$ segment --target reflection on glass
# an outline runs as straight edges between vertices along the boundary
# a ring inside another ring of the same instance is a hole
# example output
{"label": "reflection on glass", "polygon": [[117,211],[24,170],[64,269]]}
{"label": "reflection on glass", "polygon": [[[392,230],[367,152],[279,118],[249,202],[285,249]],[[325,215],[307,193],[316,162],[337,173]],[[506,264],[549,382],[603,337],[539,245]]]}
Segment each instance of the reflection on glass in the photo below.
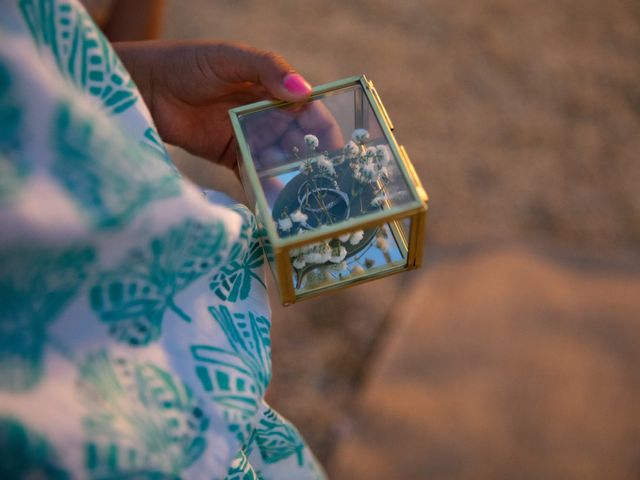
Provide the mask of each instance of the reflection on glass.
{"label": "reflection on glass", "polygon": [[359,230],[330,240],[318,242],[291,250],[290,255],[294,273],[294,287],[299,294],[349,281],[354,279],[387,271],[395,267],[402,267],[406,266],[407,245],[405,240],[395,224],[386,224],[366,230]]}

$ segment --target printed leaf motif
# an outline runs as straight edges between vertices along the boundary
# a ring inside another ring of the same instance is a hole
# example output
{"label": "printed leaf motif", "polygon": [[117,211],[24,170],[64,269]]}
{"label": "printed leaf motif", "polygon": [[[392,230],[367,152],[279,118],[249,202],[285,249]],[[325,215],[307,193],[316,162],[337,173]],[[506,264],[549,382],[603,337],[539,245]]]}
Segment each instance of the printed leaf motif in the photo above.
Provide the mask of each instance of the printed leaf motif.
{"label": "printed leaf motif", "polygon": [[251,433],[250,422],[258,411],[271,376],[269,326],[267,317],[257,316],[252,313],[232,313],[223,305],[218,308],[210,306],[210,311],[222,329],[231,347],[231,350],[205,345],[194,345],[191,349],[196,365],[195,369],[202,386],[209,394],[211,399],[221,407],[230,431],[235,434],[241,443],[246,442]]}
{"label": "printed leaf motif", "polygon": [[247,457],[243,450],[240,450],[234,459],[233,459],[225,480],[263,480],[262,476],[254,470],[249,462]]}
{"label": "printed leaf motif", "polygon": [[34,39],[39,46],[50,50],[61,72],[79,87],[101,103],[106,110],[112,114],[121,113],[137,102],[138,96],[134,83],[103,35],[88,15],[78,8],[73,8],[73,2],[66,0],[19,0],[20,9]]}
{"label": "printed leaf motif", "polygon": [[13,81],[8,67],[0,61],[0,155],[6,155],[11,157],[13,152],[17,151],[21,143],[20,132],[22,117],[22,112],[20,107],[15,101],[15,93],[13,87]]}
{"label": "printed leaf motif", "polygon": [[17,194],[20,185],[28,170],[28,166],[23,156],[18,153],[22,142],[21,132],[23,112],[15,100],[16,96],[11,75],[8,67],[0,60],[0,205]]}
{"label": "printed leaf motif", "polygon": [[163,161],[173,169],[175,169],[175,167],[171,160],[166,148],[162,140],[154,127],[150,127],[145,130],[144,139],[141,143],[141,146],[145,148],[154,155]]}
{"label": "printed leaf motif", "polygon": [[66,480],[71,476],[61,467],[61,463],[55,450],[44,435],[38,434],[28,429],[21,423],[13,418],[5,417],[0,417],[0,465],[0,479],[20,479],[39,478],[55,480]]}
{"label": "printed leaf motif", "polygon": [[102,118],[77,115],[70,104],[62,103],[58,108],[51,139],[55,150],[55,160],[51,171],[97,228],[103,229],[120,227],[140,209],[153,201],[176,195],[181,191],[178,178],[172,169],[135,143],[129,141],[111,124]]}
{"label": "printed leaf motif", "polygon": [[266,287],[261,277],[253,271],[262,267],[264,260],[264,253],[260,243],[254,240],[248,250],[244,251],[240,259],[231,262],[220,269],[212,278],[210,283],[210,287],[217,297],[224,301],[235,302],[246,299],[249,295],[251,287],[252,279],[257,280],[266,290]]}
{"label": "printed leaf motif", "polygon": [[185,321],[190,322],[191,318],[176,305],[174,296],[221,262],[221,253],[226,241],[223,223],[202,224],[188,219],[180,225],[172,228],[165,234],[151,240],[148,249],[136,249],[114,270],[102,274],[89,293],[90,306],[99,316],[101,321],[109,325],[109,333],[118,340],[134,346],[146,345],[160,336],[163,319],[168,308]]}
{"label": "printed leaf motif", "polygon": [[295,454],[299,466],[303,466],[303,453],[305,446],[301,436],[293,426],[270,408],[264,414],[255,430],[255,441],[263,459],[268,464],[272,464],[283,460]]}
{"label": "printed leaf motif", "polygon": [[87,268],[94,260],[95,254],[93,248],[81,248],[62,250],[41,250],[25,248],[5,248],[0,253],[0,338],[0,389],[21,391],[32,388],[42,376],[45,347],[48,341],[47,328],[74,297],[87,276]]}
{"label": "printed leaf motif", "polygon": [[173,478],[200,458],[208,446],[204,435],[209,425],[209,419],[189,389],[169,373],[150,363],[139,363],[122,358],[111,357],[108,353],[101,351],[88,357],[80,369],[79,389],[90,413],[84,420],[86,466],[91,477],[95,479],[120,478]]}
{"label": "printed leaf motif", "polygon": [[270,329],[270,321],[265,317],[256,315],[252,312],[243,313],[237,312],[232,314],[226,306],[222,305],[218,307],[209,307],[210,312],[223,331],[233,351],[244,363],[251,372],[260,389],[260,394],[265,392],[271,377],[271,367],[270,356],[271,352]]}
{"label": "printed leaf motif", "polygon": [[235,302],[246,299],[250,294],[252,279],[256,280],[266,289],[263,279],[253,271],[261,268],[264,262],[264,253],[257,235],[257,228],[255,218],[245,206],[231,208],[244,219],[239,238],[231,247],[229,263],[222,268],[211,278],[210,289],[223,301]]}

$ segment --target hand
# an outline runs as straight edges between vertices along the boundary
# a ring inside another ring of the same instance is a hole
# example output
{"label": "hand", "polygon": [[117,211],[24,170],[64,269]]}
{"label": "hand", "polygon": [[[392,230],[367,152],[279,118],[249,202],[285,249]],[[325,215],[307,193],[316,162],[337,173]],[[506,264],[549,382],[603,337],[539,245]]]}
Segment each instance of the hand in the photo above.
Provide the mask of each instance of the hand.
{"label": "hand", "polygon": [[306,100],[311,92],[311,86],[282,58],[272,53],[257,50],[243,45],[213,42],[132,42],[115,44],[115,48],[139,89],[150,111],[161,137],[168,143],[181,147],[192,153],[234,169],[236,165],[236,149],[228,114],[228,109],[269,97],[293,102]]}

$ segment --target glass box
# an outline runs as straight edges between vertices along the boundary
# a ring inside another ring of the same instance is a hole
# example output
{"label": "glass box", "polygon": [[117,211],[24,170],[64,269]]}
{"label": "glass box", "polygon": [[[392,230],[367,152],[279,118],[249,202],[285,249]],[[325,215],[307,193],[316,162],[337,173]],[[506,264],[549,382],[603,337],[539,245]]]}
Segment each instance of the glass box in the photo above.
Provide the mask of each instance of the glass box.
{"label": "glass box", "polygon": [[403,147],[398,145],[392,133],[393,126],[372,83],[362,75],[316,87],[309,100],[303,103],[264,101],[229,110],[240,153],[239,171],[246,194],[264,234],[263,244],[284,305],[318,294],[418,267],[421,261],[427,206],[427,196]]}

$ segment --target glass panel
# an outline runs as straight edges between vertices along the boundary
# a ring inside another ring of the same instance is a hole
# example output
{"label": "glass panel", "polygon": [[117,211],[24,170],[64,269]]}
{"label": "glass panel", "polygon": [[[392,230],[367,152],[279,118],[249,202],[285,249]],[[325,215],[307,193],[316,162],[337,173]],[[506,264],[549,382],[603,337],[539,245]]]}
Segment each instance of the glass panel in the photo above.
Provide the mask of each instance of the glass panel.
{"label": "glass panel", "polygon": [[305,104],[275,108],[244,114],[239,117],[245,139],[248,145],[279,236],[286,237],[355,219],[361,219],[368,214],[409,202],[413,199],[372,107],[359,84],[327,93]]}
{"label": "glass panel", "polygon": [[399,222],[394,222],[365,230],[358,230],[333,239],[314,243],[290,250],[289,254],[292,262],[294,287],[297,296],[319,289],[364,279],[369,276],[405,267],[407,262],[407,249],[401,236]]}

